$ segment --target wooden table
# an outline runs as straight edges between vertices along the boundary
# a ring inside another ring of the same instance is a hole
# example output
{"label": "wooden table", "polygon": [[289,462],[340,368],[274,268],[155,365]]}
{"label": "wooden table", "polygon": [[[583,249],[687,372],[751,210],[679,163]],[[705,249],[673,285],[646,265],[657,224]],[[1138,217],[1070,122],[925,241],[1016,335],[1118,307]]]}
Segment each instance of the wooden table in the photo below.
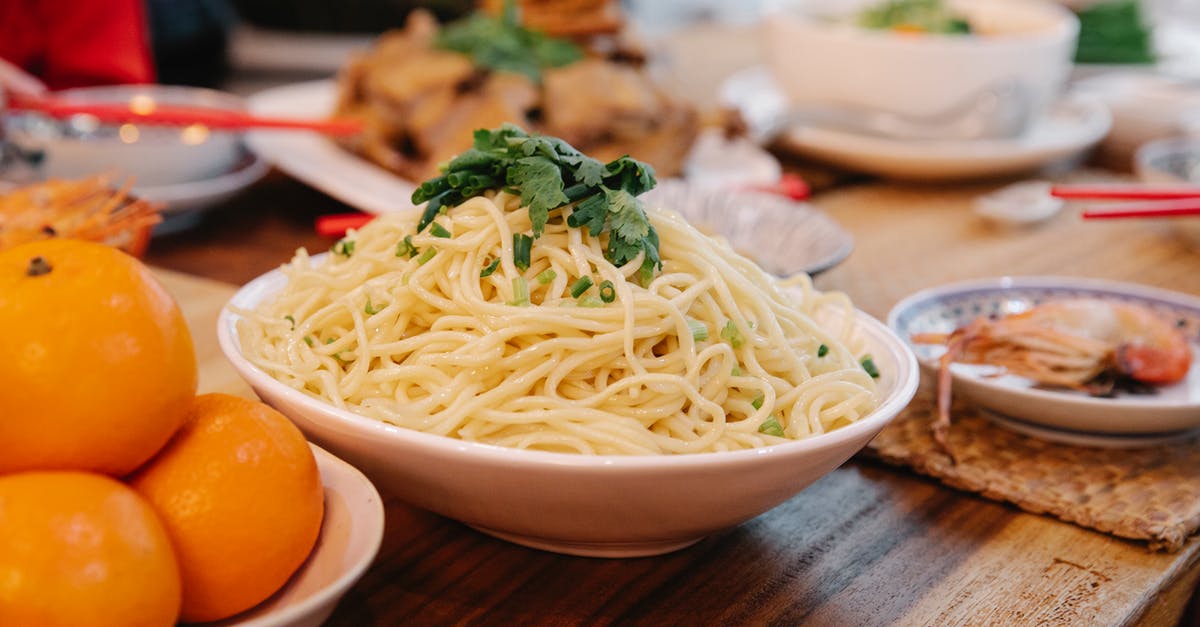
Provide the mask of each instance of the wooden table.
{"label": "wooden table", "polygon": [[[339,626],[446,623],[557,624],[601,623],[887,625],[999,624],[1004,625],[1176,625],[1200,574],[1200,540],[1192,539],[1179,554],[1151,554],[1145,547],[955,491],[893,468],[855,459],[766,515],[673,554],[651,558],[614,560],[568,557],[524,548],[482,535],[460,524],[391,500],[387,504],[387,533],[376,564],[343,601],[329,624]],[[871,182],[820,194],[815,201],[856,236],[856,250],[844,263],[818,278],[819,287],[847,291],[862,308],[880,318],[904,294],[946,281],[1006,274],[1061,274],[1128,280],[1200,294],[1200,251],[1188,249],[1158,225],[1145,222],[1083,223],[1070,211],[1033,230],[991,229],[969,211],[971,198],[993,186],[908,187]],[[239,284],[285,261],[298,245],[322,250],[331,243],[314,235],[311,221],[319,213],[345,211],[345,206],[276,175],[212,213],[198,229],[154,240],[147,260],[160,267]],[[212,320],[231,286],[164,272],[168,287],[184,302],[196,333],[204,389],[249,393],[223,361],[215,344]]]}

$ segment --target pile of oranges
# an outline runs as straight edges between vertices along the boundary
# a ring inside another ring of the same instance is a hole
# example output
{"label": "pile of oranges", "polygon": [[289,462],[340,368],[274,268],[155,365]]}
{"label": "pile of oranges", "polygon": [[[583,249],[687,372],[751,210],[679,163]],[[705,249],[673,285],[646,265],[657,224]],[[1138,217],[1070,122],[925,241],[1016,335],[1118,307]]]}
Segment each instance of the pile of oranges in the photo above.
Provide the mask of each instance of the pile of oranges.
{"label": "pile of oranges", "polygon": [[0,251],[0,427],[0,625],[165,625],[221,619],[251,608],[278,590],[307,557],[317,538],[323,514],[323,491],[315,460],[301,432],[282,415],[259,402],[218,394],[196,396],[197,370],[192,340],[178,306],[139,261],[108,246],[68,240],[47,240]]}

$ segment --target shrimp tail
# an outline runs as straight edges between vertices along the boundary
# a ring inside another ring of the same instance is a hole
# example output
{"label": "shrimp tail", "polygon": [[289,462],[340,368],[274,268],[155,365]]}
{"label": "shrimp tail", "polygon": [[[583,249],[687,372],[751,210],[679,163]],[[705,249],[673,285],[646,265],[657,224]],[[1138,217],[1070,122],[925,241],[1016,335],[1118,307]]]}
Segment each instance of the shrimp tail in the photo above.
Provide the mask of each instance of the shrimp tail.
{"label": "shrimp tail", "polygon": [[937,404],[938,414],[932,426],[933,438],[938,445],[950,458],[952,463],[957,463],[957,458],[949,440],[949,433],[951,425],[952,391],[952,376],[951,365],[965,354],[967,346],[978,335],[983,321],[977,321],[967,326],[955,331],[946,338],[946,352],[940,357],[937,384]]}

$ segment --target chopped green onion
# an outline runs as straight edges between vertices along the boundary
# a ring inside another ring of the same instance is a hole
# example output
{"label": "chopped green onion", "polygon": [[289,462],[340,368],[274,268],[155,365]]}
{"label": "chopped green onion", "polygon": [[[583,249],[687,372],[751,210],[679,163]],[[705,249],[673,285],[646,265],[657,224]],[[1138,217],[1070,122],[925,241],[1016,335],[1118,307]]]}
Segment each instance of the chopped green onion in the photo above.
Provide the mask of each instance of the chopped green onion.
{"label": "chopped green onion", "polygon": [[818,348],[817,354],[818,358],[826,356],[829,350],[828,346],[822,343]]}
{"label": "chopped green onion", "polygon": [[437,251],[435,248],[431,247],[423,251],[417,259],[418,265],[423,265],[433,258],[436,255]]}
{"label": "chopped green onion", "polygon": [[870,355],[863,357],[860,363],[864,370],[873,378],[879,378],[880,373],[876,365],[873,361],[872,357]]}
{"label": "chopped green onion", "polygon": [[538,283],[544,285],[548,284],[554,280],[557,276],[557,274],[552,268],[547,268],[535,277]]}
{"label": "chopped green onion", "polygon": [[[708,339],[708,331],[707,327],[703,322],[689,318],[686,321],[694,341],[704,341]],[[734,376],[738,376],[736,373]]]}
{"label": "chopped green onion", "polygon": [[376,307],[372,305],[370,297],[368,295],[366,304],[364,309],[365,313],[369,315],[373,315],[383,310],[386,307],[382,306]]}
{"label": "chopped green onion", "polygon": [[765,399],[764,395],[760,392],[752,401],[752,405],[755,410],[761,409]]}
{"label": "chopped green onion", "polygon": [[531,254],[532,238],[528,235],[521,233],[513,233],[514,265],[523,272],[529,268],[531,261]]}
{"label": "chopped green onion", "polygon": [[405,257],[412,258],[418,254],[418,250],[412,242],[412,235],[407,235],[402,241],[397,244],[395,255],[397,257]]}
{"label": "chopped green onion", "polygon": [[335,339],[333,338],[327,338],[327,339],[325,342],[326,346],[327,345],[334,343]]}
{"label": "chopped green onion", "polygon": [[582,276],[573,283],[570,289],[571,297],[578,298],[588,290],[593,284],[593,280],[588,276]]}
{"label": "chopped green onion", "polygon": [[513,290],[514,296],[513,300],[510,304],[514,306],[528,306],[530,302],[528,285],[524,277],[519,276],[512,279]]}
{"label": "chopped green onion", "polygon": [[615,287],[612,281],[605,280],[600,283],[598,288],[600,299],[605,303],[611,303],[616,299]]}
{"label": "chopped green onion", "polygon": [[577,302],[578,306],[583,307],[595,308],[603,306],[603,303],[596,297],[589,294],[578,299]]}
{"label": "chopped green onion", "polygon": [[648,287],[653,279],[654,271],[654,266],[652,265],[643,264],[638,271],[638,282],[641,287]]}
{"label": "chopped green onion", "polygon": [[312,336],[307,335],[303,338],[305,342],[309,347],[314,347],[314,340]]}
{"label": "chopped green onion", "polygon": [[452,238],[452,233],[444,227],[438,223],[435,222],[431,224],[430,231],[433,236],[441,238]]}
{"label": "chopped green onion", "polygon": [[286,315],[285,314],[284,319],[289,321],[291,325],[291,330],[295,330],[296,321],[292,315]]}
{"label": "chopped green onion", "polygon": [[731,371],[731,376],[738,377],[742,376],[742,372],[739,366],[734,366]]}
{"label": "chopped green onion", "polygon": [[780,437],[784,437],[785,434],[781,425],[775,416],[771,416],[760,424],[758,431],[764,434]]}
{"label": "chopped green onion", "polygon": [[485,278],[492,275],[496,270],[500,262],[500,258],[497,257],[491,261],[488,265],[483,268],[480,273],[480,278]]}
{"label": "chopped green onion", "polygon": [[732,347],[736,349],[741,347],[744,342],[744,338],[737,327],[733,320],[728,320],[720,333],[720,337],[729,342]]}
{"label": "chopped green onion", "polygon": [[331,251],[336,254],[349,257],[353,254],[355,247],[355,240],[344,238],[337,242],[331,247]]}

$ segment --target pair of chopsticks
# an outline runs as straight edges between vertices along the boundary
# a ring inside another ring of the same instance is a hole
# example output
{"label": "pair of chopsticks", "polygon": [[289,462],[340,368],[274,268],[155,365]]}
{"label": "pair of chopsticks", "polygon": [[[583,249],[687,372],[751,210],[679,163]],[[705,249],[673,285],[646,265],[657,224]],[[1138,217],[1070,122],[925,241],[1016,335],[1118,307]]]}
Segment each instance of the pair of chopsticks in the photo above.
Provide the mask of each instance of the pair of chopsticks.
{"label": "pair of chopsticks", "polygon": [[77,103],[50,96],[29,97],[12,95],[6,107],[16,111],[36,112],[59,120],[82,114],[92,116],[102,123],[121,124],[127,123],[169,126],[201,125],[214,129],[237,131],[256,129],[305,130],[336,136],[354,135],[362,131],[362,120],[348,119],[327,119],[313,120],[258,116],[240,111],[162,103],[156,102],[146,108],[124,103]]}
{"label": "pair of chopsticks", "polygon": [[1081,215],[1085,219],[1142,218],[1200,216],[1200,185],[1149,185],[1127,184],[1100,184],[1096,185],[1056,185],[1051,188],[1051,196],[1062,199],[1075,200],[1103,200],[1126,201],[1085,207]]}

